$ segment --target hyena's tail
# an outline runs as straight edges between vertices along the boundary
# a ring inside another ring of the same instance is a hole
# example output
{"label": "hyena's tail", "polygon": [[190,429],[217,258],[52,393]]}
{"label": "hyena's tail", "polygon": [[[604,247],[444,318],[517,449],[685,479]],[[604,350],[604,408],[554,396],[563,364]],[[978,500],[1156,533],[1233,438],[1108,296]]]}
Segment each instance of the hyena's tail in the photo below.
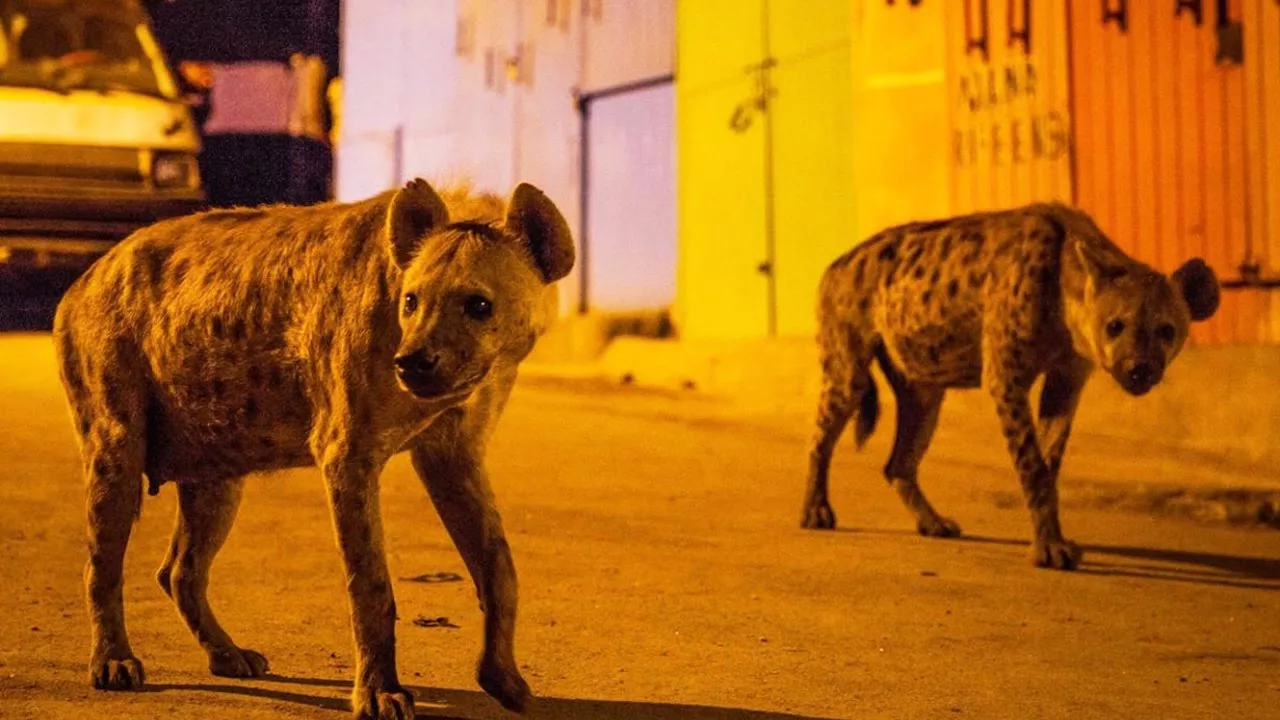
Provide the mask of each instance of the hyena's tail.
{"label": "hyena's tail", "polygon": [[855,445],[858,450],[862,449],[865,443],[874,432],[878,421],[880,407],[877,386],[873,377],[868,371],[866,388],[862,395],[856,419],[854,437]]}
{"label": "hyena's tail", "polygon": [[[869,361],[860,371],[863,376],[861,384],[864,388],[861,395],[854,430],[854,439],[856,448],[860,451],[876,429],[880,412],[880,406],[878,388],[871,370],[871,365]],[[882,343],[878,341],[873,346],[873,356],[883,372],[889,361]]]}

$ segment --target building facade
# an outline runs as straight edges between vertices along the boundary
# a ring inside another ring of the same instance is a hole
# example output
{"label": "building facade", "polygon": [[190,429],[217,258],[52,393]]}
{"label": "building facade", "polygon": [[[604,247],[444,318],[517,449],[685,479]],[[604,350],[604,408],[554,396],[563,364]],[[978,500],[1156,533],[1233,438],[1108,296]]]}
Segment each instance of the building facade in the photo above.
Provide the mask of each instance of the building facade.
{"label": "building facade", "polygon": [[338,197],[363,197],[418,175],[500,192],[527,180],[545,189],[565,212],[580,243],[582,262],[562,287],[561,313],[669,309],[679,336],[724,341],[813,334],[816,282],[828,262],[861,239],[892,223],[1043,200],[1072,202],[1088,210],[1117,242],[1144,261],[1169,271],[1191,254],[1204,256],[1228,285],[1219,315],[1193,332],[1197,344],[1250,344],[1280,342],[1280,337],[1280,78],[1280,3],[1275,0],[946,0],[431,0],[347,0],[343,28],[344,98],[337,173]]}

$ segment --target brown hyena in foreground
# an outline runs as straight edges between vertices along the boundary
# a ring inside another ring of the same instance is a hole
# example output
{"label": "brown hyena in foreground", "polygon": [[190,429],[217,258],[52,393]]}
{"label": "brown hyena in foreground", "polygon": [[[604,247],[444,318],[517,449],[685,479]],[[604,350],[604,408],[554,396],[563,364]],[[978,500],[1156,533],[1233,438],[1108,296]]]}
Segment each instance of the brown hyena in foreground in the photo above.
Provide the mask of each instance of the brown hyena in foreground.
{"label": "brown hyena in foreground", "polygon": [[176,483],[179,510],[170,550],[157,576],[206,653],[214,675],[249,678],[266,672],[266,658],[235,643],[214,617],[205,596],[209,567],[232,526],[245,474],[316,464],[322,471],[347,577],[357,658],[353,703],[357,717],[413,717],[413,699],[397,679],[394,637],[396,610],[384,552],[378,500],[379,473],[392,455],[406,449],[477,587],[485,622],[478,683],[508,709],[522,710],[530,693],[512,654],[517,593],[513,563],[484,469],[485,446],[515,381],[518,364],[529,354],[547,321],[543,292],[572,269],[575,250],[565,221],[551,201],[529,184],[516,187],[502,216],[497,198],[453,198],[467,220],[450,223],[450,210],[428,183],[419,180],[361,203],[214,211],[162,222],[140,231],[110,251],[71,288],[57,310],[54,339],[87,474],[89,560],[85,576],[92,629],[91,681],[99,689],[138,688],[144,672],[127,639],[122,602],[122,566],[131,527],[140,511],[144,473],[154,494],[162,483]]}
{"label": "brown hyena in foreground", "polygon": [[[807,528],[834,528],[835,518],[828,500],[828,472],[833,446],[850,418],[856,415],[855,440],[860,448],[875,428],[879,401],[869,368],[875,358],[893,389],[898,410],[896,439],[884,474],[914,516],[921,534],[944,537],[960,535],[959,525],[937,513],[919,489],[916,472],[933,434],[946,389],[984,387],[994,399],[1008,447],[1014,459],[1033,524],[1032,560],[1036,565],[1072,570],[1082,558],[1079,547],[1062,536],[1058,515],[1057,475],[1081,392],[1092,371],[1100,367],[1132,395],[1141,396],[1157,384],[1186,341],[1189,322],[1206,320],[1216,312],[1220,292],[1214,272],[1199,258],[1188,261],[1169,277],[1127,256],[1082,212],[1059,204],[1037,204],[1021,208],[897,226],[880,232],[833,262],[822,277],[819,296],[819,341],[824,381],[813,442],[802,525]],[[1033,420],[1028,394],[1039,375],[1045,375],[1037,419]]]}

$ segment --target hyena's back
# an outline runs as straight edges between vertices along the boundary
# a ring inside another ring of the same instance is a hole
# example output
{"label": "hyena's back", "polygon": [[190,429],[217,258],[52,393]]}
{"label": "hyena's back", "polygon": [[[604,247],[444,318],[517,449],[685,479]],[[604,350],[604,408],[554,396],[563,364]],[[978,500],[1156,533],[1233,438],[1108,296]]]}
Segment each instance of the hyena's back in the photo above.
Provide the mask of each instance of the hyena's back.
{"label": "hyena's back", "polygon": [[[1032,269],[1018,259],[1029,255],[1047,259],[1056,269],[1063,235],[1052,206],[1035,206],[1020,213],[983,213],[930,222],[904,224],[879,232],[832,262],[822,279],[819,304],[825,342],[843,342],[843,336],[852,332],[857,354],[867,357],[875,347],[882,346],[899,371],[913,381],[952,387],[977,387],[981,382],[983,326],[989,299],[1002,283],[1040,281],[1043,267]],[[1023,277],[1030,271],[1038,274],[1036,278]],[[1057,301],[1054,293],[1045,302]]]}
{"label": "hyena's back", "polygon": [[376,240],[384,209],[380,198],[354,205],[214,211],[161,222],[136,233],[97,262],[71,287],[60,307],[56,327],[57,343],[66,373],[78,376],[85,385],[119,383],[121,378],[135,378],[114,394],[123,402],[132,391],[146,419],[148,476],[154,481],[224,477],[309,463],[308,434],[314,410],[311,389],[322,382],[307,355],[328,352],[335,340],[342,311],[371,302],[373,295],[386,294],[387,266]]}

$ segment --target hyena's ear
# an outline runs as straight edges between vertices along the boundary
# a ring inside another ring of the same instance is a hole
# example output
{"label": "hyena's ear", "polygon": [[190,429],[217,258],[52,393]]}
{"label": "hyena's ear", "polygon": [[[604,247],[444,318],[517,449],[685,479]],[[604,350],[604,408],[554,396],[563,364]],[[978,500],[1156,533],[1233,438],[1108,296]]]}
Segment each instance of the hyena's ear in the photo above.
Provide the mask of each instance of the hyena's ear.
{"label": "hyena's ear", "polygon": [[1191,319],[1197,322],[1207,320],[1215,314],[1220,302],[1220,287],[1215,272],[1200,258],[1192,258],[1180,266],[1172,275],[1172,280],[1175,287],[1180,292],[1190,311]]}
{"label": "hyena's ear", "polygon": [[418,178],[409,182],[393,196],[387,213],[386,232],[393,260],[402,269],[407,267],[423,238],[432,231],[449,223],[447,207],[442,199],[425,180]]}
{"label": "hyena's ear", "polygon": [[1127,269],[1117,264],[1098,249],[1085,240],[1076,239],[1073,243],[1078,259],[1093,287],[1105,284],[1121,277],[1127,273]]}
{"label": "hyena's ear", "polygon": [[509,200],[504,223],[508,231],[514,234],[527,244],[546,283],[552,283],[568,275],[575,263],[575,249],[568,225],[561,213],[548,197],[535,187],[526,183],[521,183],[514,190]]}

